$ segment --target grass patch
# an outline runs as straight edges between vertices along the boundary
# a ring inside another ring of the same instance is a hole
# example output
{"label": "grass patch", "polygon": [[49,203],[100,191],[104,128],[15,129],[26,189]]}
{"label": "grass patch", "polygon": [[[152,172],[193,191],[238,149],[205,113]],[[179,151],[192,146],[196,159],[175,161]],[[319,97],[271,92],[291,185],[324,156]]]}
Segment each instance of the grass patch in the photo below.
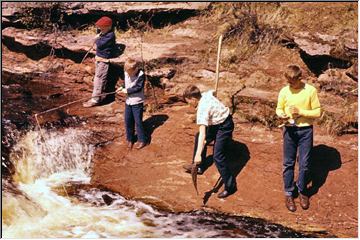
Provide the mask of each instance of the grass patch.
{"label": "grass patch", "polygon": [[296,32],[303,31],[334,35],[341,35],[345,32],[357,32],[357,3],[336,3],[332,4],[326,3],[281,3],[275,2],[271,3],[261,2],[229,2],[225,3],[213,3],[207,12],[202,15],[207,20],[208,24],[212,24],[217,26],[217,30],[212,37],[214,45],[220,35],[224,36],[223,48],[226,49],[227,53],[222,60],[223,66],[228,68],[252,57],[265,54],[275,45],[279,44],[282,39]]}

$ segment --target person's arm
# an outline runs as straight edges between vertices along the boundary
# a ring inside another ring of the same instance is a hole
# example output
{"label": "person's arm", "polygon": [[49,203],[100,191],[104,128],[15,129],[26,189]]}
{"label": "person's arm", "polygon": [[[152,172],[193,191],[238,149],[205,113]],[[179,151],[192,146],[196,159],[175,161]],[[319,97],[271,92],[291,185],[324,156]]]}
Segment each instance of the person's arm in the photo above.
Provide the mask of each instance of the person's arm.
{"label": "person's arm", "polygon": [[139,92],[144,88],[145,74],[143,74],[139,76],[136,81],[135,85],[133,87],[129,88],[126,89],[128,94],[131,94]]}
{"label": "person's arm", "polygon": [[112,32],[111,32],[104,35],[100,35],[100,37],[96,39],[96,47],[101,50],[113,44],[115,44],[115,34]]}
{"label": "person's arm", "polygon": [[311,96],[311,100],[310,105],[311,103],[311,110],[299,109],[299,115],[304,116],[302,117],[313,118],[319,118],[321,115],[321,109],[320,104],[317,93],[316,89],[312,92]]}
{"label": "person's arm", "polygon": [[127,94],[126,86],[126,82],[129,80],[129,76],[125,70],[124,72],[124,84],[123,84],[115,91],[118,93],[122,93]]}
{"label": "person's arm", "polygon": [[202,98],[201,98],[198,104],[197,113],[197,125],[199,125],[199,133],[197,150],[196,151],[194,161],[198,165],[201,161],[201,154],[203,150],[205,145],[206,133],[206,127],[208,126],[209,122],[209,107],[206,101]]}
{"label": "person's arm", "polygon": [[200,125],[199,127],[199,131],[198,144],[194,160],[194,163],[199,164],[201,163],[201,154],[204,148],[206,136],[206,126],[204,125]]}
{"label": "person's arm", "polygon": [[277,106],[276,111],[277,116],[281,117],[282,118],[286,118],[287,116],[284,110],[285,106],[285,97],[283,93],[283,91],[280,91],[278,98]]}

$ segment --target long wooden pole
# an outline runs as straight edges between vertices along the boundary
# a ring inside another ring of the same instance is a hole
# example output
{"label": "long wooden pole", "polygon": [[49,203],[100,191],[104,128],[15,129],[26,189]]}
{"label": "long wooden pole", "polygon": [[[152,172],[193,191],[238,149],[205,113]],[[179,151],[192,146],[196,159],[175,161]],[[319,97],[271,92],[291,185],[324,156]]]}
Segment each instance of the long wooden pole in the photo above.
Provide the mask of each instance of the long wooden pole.
{"label": "long wooden pole", "polygon": [[96,42],[95,40],[92,45],[86,53],[83,58],[81,62],[79,63],[82,64],[85,59],[92,49],[93,49]]}
{"label": "long wooden pole", "polygon": [[143,56],[143,50],[142,46],[143,42],[143,33],[144,35],[143,31],[140,35],[141,39],[140,47],[141,53],[141,57],[143,68],[144,73],[145,77],[145,82],[149,82],[150,83],[150,87],[152,90],[153,97],[155,102],[155,110],[156,112],[159,108],[158,103],[156,96],[155,90],[151,82],[147,81],[147,75],[146,66]]}
{"label": "long wooden pole", "polygon": [[85,97],[71,102],[69,102],[60,106],[53,108],[50,109],[39,113],[35,114],[35,118],[37,119],[37,116],[47,113],[63,108],[63,107],[71,105],[82,101],[90,99],[94,97],[108,96],[107,95],[118,93],[116,92],[118,91],[114,91],[112,92],[106,93],[93,96],[89,97]]}
{"label": "long wooden pole", "polygon": [[218,45],[217,57],[216,72],[216,76],[215,93],[215,97],[217,94],[219,80],[219,76],[220,60],[221,50],[222,40],[223,36],[221,35],[220,34]]}

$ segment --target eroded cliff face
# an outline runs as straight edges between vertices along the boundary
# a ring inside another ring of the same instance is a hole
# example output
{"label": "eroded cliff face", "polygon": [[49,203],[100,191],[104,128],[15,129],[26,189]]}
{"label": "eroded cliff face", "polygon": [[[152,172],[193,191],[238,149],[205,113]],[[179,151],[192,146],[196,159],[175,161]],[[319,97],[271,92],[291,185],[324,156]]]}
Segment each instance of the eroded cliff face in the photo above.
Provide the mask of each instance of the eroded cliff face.
{"label": "eroded cliff face", "polygon": [[[319,235],[357,236],[357,66],[357,4],[293,3],[269,4],[266,14],[260,4],[241,4],[191,3],[73,3],[54,6],[33,3],[28,6],[20,3],[3,3],[2,8],[2,129],[3,175],[10,176],[13,168],[7,157],[16,135],[36,126],[33,114],[91,95],[95,50],[91,50],[83,62],[83,58],[92,45],[95,30],[92,24],[102,15],[109,15],[115,20],[119,56],[112,61],[112,89],[121,84],[123,77],[123,64],[127,57],[136,57],[144,59],[147,77],[145,124],[152,139],[149,146],[139,151],[128,151],[125,146],[123,116],[123,96],[118,95],[108,99],[108,104],[86,110],[79,103],[39,116],[42,128],[65,128],[71,126],[94,131],[92,143],[97,146],[93,167],[92,184],[110,189],[130,198],[138,199],[172,211],[188,211],[201,208],[212,209],[228,213],[264,218],[299,230],[318,231]],[[310,210],[289,214],[284,205],[281,174],[282,144],[281,130],[276,128],[279,124],[274,111],[278,92],[285,83],[281,73],[288,64],[298,64],[303,69],[305,80],[317,87],[324,112],[315,129],[314,173],[314,190]],[[217,191],[215,184],[219,175],[214,165],[199,179],[200,196],[196,195],[191,182],[191,176],[183,172],[182,165],[191,161],[195,131],[194,111],[181,101],[182,90],[189,84],[197,84],[203,92],[214,87],[218,34],[224,34],[219,96],[232,110],[235,123],[234,142],[229,151],[230,159],[237,173],[238,192],[223,202],[211,194]],[[49,25],[42,28],[28,22],[29,13],[53,17]],[[298,20],[307,14],[312,17],[321,8],[317,24]],[[331,19],[337,13],[344,13],[339,20]],[[53,11],[53,15],[46,15],[46,7]],[[328,21],[336,21],[337,27],[331,27]]]}

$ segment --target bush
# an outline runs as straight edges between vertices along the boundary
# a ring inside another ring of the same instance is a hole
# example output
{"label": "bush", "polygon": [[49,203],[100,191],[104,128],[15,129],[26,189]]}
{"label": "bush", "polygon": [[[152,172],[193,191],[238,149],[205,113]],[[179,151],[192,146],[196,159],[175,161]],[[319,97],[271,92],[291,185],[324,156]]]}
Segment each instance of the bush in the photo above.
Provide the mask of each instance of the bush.
{"label": "bush", "polygon": [[21,6],[21,10],[17,17],[18,17],[20,22],[28,29],[41,28],[46,31],[51,31],[55,29],[53,28],[57,28],[63,23],[64,23],[62,10],[64,7],[62,3],[50,2],[36,2],[38,3],[29,4],[23,3],[25,4]]}

